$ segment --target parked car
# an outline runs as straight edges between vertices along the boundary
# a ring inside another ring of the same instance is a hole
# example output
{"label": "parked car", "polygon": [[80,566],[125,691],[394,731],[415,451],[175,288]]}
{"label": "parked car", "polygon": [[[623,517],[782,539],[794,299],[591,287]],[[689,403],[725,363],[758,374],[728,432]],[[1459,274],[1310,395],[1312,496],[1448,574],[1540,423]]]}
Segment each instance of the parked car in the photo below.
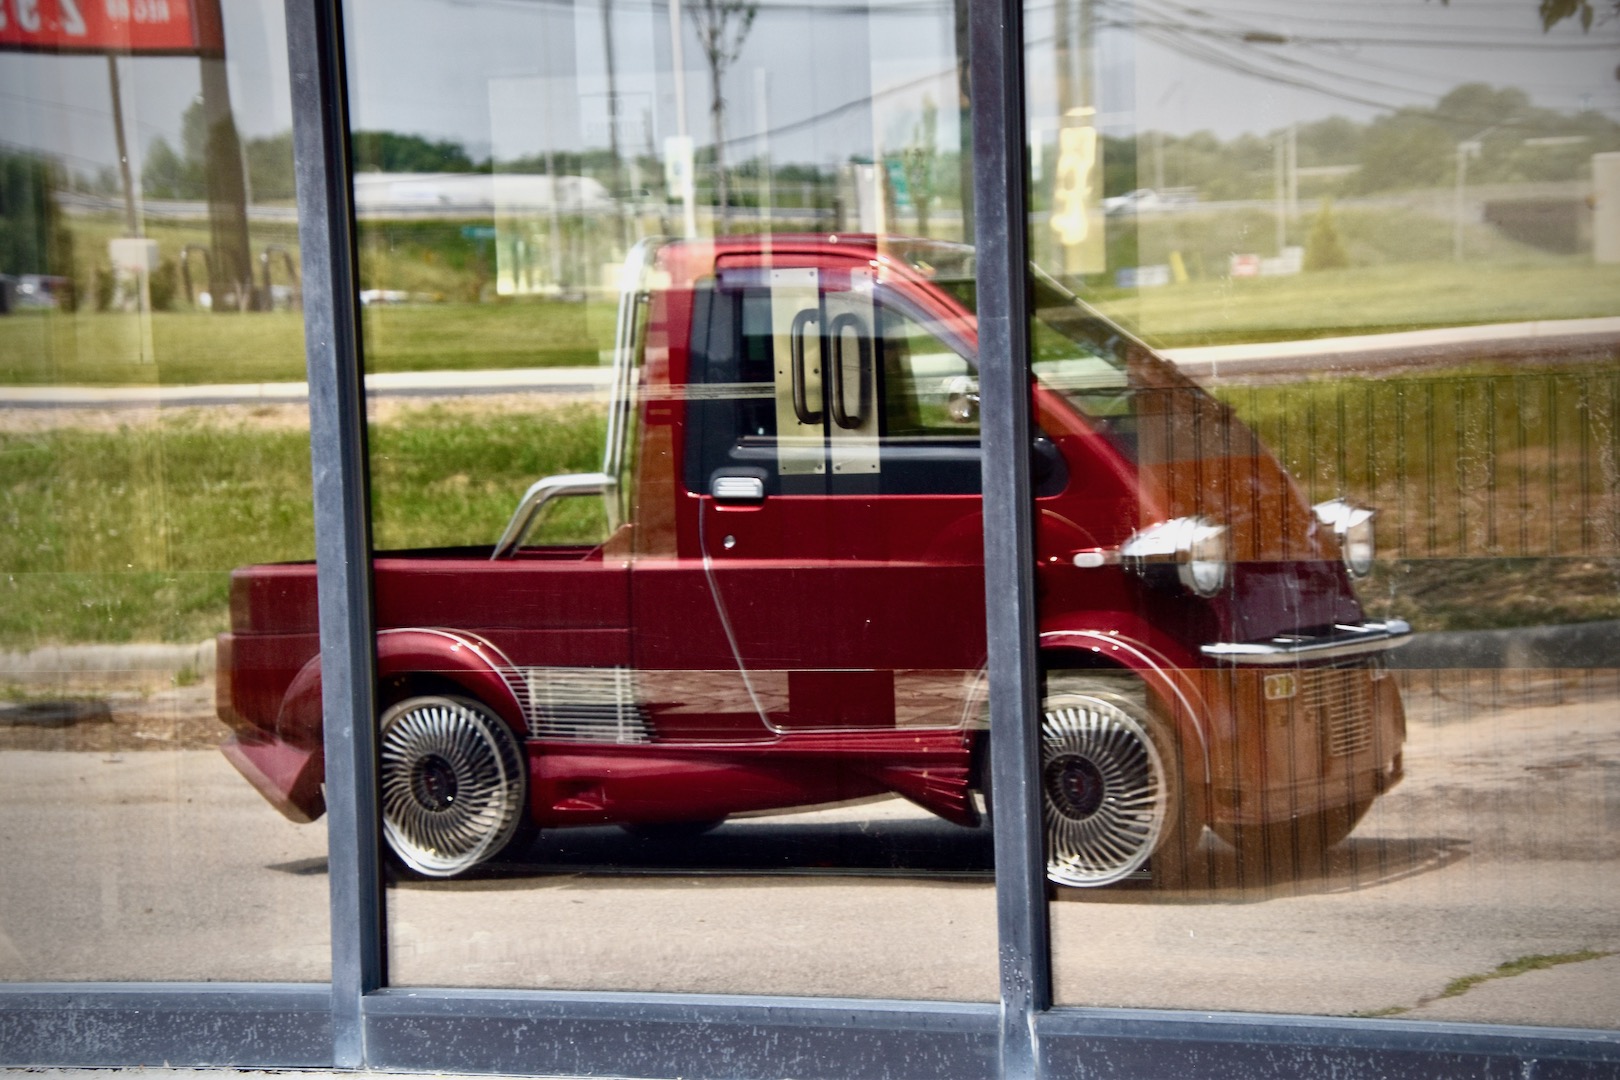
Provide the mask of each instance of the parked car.
{"label": "parked car", "polygon": [[[380,552],[375,557],[381,799],[386,843],[399,863],[423,876],[458,876],[523,842],[531,829],[604,824],[697,831],[736,815],[896,793],[958,825],[975,825],[986,806],[985,607],[972,250],[935,242],[839,235],[646,244],[635,253],[621,302],[603,469],[540,479],[522,496],[503,535],[484,547]],[[1038,273],[1034,281],[1032,469],[1044,695],[1040,720],[1048,877],[1065,886],[1103,885],[1146,872],[1163,885],[1200,877],[1209,855],[1204,826],[1236,845],[1246,865],[1293,872],[1349,833],[1376,797],[1401,779],[1404,714],[1381,654],[1410,634],[1402,621],[1369,622],[1351,585],[1374,561],[1372,511],[1338,499],[1312,508],[1276,459],[1236,417],[1138,340]],[[322,729],[314,567],[308,563],[247,567],[232,575],[232,630],[219,638],[219,714],[233,730],[223,752],[274,806],[298,822],[323,813]],[[535,521],[565,498],[602,499],[610,531],[594,546],[530,543]]]}

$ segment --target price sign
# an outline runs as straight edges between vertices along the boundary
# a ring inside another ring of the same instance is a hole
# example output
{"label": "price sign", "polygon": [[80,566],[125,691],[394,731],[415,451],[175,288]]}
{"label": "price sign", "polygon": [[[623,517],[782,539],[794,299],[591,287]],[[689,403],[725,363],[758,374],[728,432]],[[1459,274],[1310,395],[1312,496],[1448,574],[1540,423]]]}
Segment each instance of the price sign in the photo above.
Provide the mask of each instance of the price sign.
{"label": "price sign", "polygon": [[157,55],[223,55],[223,35],[218,0],[0,0],[0,50],[66,53]]}

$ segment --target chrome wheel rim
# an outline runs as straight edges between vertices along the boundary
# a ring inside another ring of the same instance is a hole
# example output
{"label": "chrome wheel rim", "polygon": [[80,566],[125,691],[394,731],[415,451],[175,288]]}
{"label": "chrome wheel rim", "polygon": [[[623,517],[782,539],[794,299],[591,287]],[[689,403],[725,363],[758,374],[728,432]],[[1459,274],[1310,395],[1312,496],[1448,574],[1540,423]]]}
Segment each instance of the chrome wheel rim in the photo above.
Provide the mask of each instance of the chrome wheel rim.
{"label": "chrome wheel rim", "polygon": [[1128,877],[1146,863],[1164,830],[1168,803],[1164,767],[1157,748],[1142,724],[1116,703],[1077,694],[1052,698],[1045,703],[1042,732],[1042,782],[1048,877],[1056,883],[1075,886],[1102,886]]}
{"label": "chrome wheel rim", "polygon": [[500,851],[514,836],[525,812],[526,777],[522,751],[511,731],[501,720],[474,703],[446,697],[425,697],[405,701],[385,712],[380,725],[380,789],[385,839],[402,863],[424,876],[447,877],[462,873]]}

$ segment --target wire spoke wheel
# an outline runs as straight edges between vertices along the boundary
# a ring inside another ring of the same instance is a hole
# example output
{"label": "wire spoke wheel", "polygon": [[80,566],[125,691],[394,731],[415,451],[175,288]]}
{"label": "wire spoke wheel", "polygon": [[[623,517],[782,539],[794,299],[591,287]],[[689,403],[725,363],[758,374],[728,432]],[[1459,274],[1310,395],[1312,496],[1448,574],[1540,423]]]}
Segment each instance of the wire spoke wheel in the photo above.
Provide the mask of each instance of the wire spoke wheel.
{"label": "wire spoke wheel", "polygon": [[1165,831],[1173,797],[1160,751],[1147,727],[1120,702],[1106,696],[1059,694],[1047,697],[1043,705],[1041,769],[1048,877],[1056,883],[1073,886],[1103,886],[1126,878],[1146,864]]}
{"label": "wire spoke wheel", "polygon": [[464,699],[438,696],[411,698],[386,710],[380,723],[380,794],[385,838],[394,855],[408,868],[427,877],[444,878],[461,874],[500,852],[513,839],[525,817],[527,780],[523,750],[507,724],[477,703]]}

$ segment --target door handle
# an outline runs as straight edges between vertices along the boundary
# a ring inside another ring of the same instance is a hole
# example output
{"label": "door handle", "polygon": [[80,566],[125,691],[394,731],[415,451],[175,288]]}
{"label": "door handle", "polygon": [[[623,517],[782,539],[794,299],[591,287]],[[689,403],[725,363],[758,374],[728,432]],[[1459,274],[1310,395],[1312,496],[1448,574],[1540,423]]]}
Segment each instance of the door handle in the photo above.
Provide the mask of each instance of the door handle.
{"label": "door handle", "polygon": [[[865,334],[862,320],[854,313],[844,312],[832,321],[828,339],[831,353],[831,375],[833,386],[829,399],[834,422],[842,429],[858,429],[868,412],[868,375],[871,365],[871,346],[869,337]],[[856,408],[852,413],[847,409],[845,397],[844,346],[844,332],[853,328],[857,355],[857,373],[858,383]]]}
{"label": "door handle", "polygon": [[719,503],[749,502],[754,503],[762,501],[765,496],[764,480],[760,477],[752,475],[719,474],[713,477],[711,484],[711,496]]}
{"label": "door handle", "polygon": [[801,424],[812,425],[821,423],[823,415],[822,409],[811,411],[809,407],[804,365],[805,361],[804,351],[805,327],[812,323],[819,323],[820,317],[817,311],[807,309],[799,312],[793,319],[790,330],[790,359],[792,382],[793,405],[796,417]]}

